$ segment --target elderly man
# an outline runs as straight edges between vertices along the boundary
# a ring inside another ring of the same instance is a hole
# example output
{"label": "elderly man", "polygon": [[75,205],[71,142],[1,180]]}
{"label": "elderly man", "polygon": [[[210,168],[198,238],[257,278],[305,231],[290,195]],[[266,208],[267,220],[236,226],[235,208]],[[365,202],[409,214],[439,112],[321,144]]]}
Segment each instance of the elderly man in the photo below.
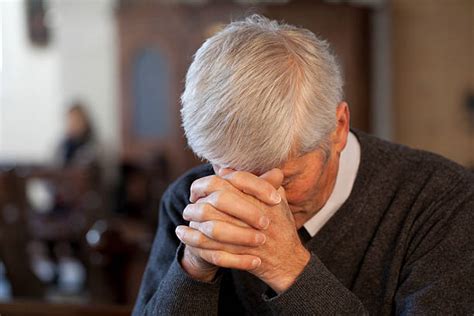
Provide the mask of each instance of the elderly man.
{"label": "elderly man", "polygon": [[437,155],[386,142],[356,130],[350,130],[349,106],[343,101],[341,72],[326,43],[307,30],[269,20],[260,16],[254,16],[230,24],[222,31],[207,40],[197,52],[187,74],[185,91],[182,96],[182,119],[189,145],[197,155],[211,162],[191,170],[171,185],[162,198],[159,227],[133,315],[293,314],[298,315],[331,314],[474,314],[474,179],[467,170]]}

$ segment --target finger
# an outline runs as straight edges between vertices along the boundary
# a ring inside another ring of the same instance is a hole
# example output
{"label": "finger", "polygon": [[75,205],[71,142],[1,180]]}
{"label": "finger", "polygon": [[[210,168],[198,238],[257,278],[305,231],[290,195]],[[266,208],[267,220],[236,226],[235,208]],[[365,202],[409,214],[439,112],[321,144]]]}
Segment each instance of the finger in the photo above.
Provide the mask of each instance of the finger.
{"label": "finger", "polygon": [[188,204],[183,211],[183,217],[186,221],[190,221],[203,222],[213,220],[217,220],[230,223],[241,227],[250,227],[249,225],[242,221],[238,219],[216,209],[209,203],[201,203]]}
{"label": "finger", "polygon": [[261,259],[259,257],[250,255],[237,255],[228,253],[228,252],[216,250],[209,250],[205,249],[195,248],[200,257],[206,261],[214,265],[226,268],[244,270],[251,270],[255,269],[259,267],[261,263]]}
{"label": "finger", "polygon": [[216,175],[211,175],[195,180],[190,187],[190,202],[195,203],[199,199],[207,196],[213,192],[218,190],[222,190],[226,189],[231,190],[237,190],[229,182]]}
{"label": "finger", "polygon": [[281,200],[281,198],[277,191],[277,189],[273,187],[273,185],[261,178],[251,173],[242,171],[237,171],[226,174],[222,178],[230,182],[233,186],[239,190],[256,198],[265,203],[270,205],[274,205],[278,204]]}
{"label": "finger", "polygon": [[254,204],[248,201],[239,194],[229,191],[215,191],[206,197],[200,200],[200,203],[208,203],[216,209],[240,220],[253,227],[260,229],[266,229],[270,223],[269,218],[264,214],[263,210],[258,207]]}
{"label": "finger", "polygon": [[175,231],[180,241],[189,246],[196,247],[203,249],[214,250],[221,250],[236,254],[249,254],[251,248],[222,243],[212,239],[208,237],[198,230],[193,228],[198,226],[196,222],[191,222],[189,227],[184,225],[178,226]]}
{"label": "finger", "polygon": [[177,226],[175,232],[178,238],[185,244],[189,246],[203,248],[201,249],[218,250],[223,250],[224,246],[222,243],[216,241],[211,239],[193,227],[198,223],[194,222],[191,222],[189,227],[184,225]]}
{"label": "finger", "polygon": [[[277,189],[281,186],[284,179],[284,175],[281,169],[275,168],[274,168],[259,176],[260,178],[265,180],[271,184],[272,184],[275,189]],[[217,174],[221,177],[223,177],[231,173],[236,171],[236,170],[229,168],[219,168]]]}
{"label": "finger", "polygon": [[278,189],[282,184],[284,177],[284,173],[280,170],[282,169],[274,168],[261,175],[260,174],[260,178],[265,180],[271,184],[276,189]]}
{"label": "finger", "polygon": [[217,221],[208,221],[202,223],[192,222],[194,228],[195,228],[208,237],[214,240],[224,243],[243,246],[256,247],[264,244],[266,240],[266,235],[254,229],[248,228],[244,228],[233,225],[225,222]]}

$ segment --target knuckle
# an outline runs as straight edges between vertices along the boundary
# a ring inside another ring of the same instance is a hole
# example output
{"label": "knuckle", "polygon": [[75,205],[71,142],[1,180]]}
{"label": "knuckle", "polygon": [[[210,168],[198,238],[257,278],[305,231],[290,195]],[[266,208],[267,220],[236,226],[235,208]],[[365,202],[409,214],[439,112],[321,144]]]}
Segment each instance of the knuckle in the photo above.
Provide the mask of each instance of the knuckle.
{"label": "knuckle", "polygon": [[199,223],[194,221],[192,221],[189,223],[189,227],[194,229],[198,229],[199,227]]}
{"label": "knuckle", "polygon": [[201,233],[197,233],[194,238],[194,240],[193,240],[195,245],[199,247],[199,246],[203,246],[204,245],[206,240],[205,235],[204,237]]}
{"label": "knuckle", "polygon": [[202,220],[206,219],[211,212],[212,212],[212,208],[210,204],[208,203],[204,203],[200,205],[198,209],[198,213],[197,215],[200,220]]}
{"label": "knuckle", "polygon": [[249,174],[247,172],[241,171],[237,171],[232,174],[232,183],[239,188],[246,188],[248,185],[249,178]]}
{"label": "knuckle", "polygon": [[195,204],[192,209],[192,213],[195,220],[201,220],[203,216],[204,212],[204,205],[206,204],[200,203],[199,204]]}
{"label": "knuckle", "polygon": [[223,200],[225,195],[224,191],[214,191],[209,197],[209,203],[217,207]]}
{"label": "knuckle", "polygon": [[209,178],[207,184],[207,188],[211,189],[219,187],[221,180],[218,176],[214,175],[213,176],[209,176]]}
{"label": "knuckle", "polygon": [[212,238],[213,237],[215,237],[216,233],[216,223],[212,221],[210,221],[203,223],[201,226],[203,233]]}

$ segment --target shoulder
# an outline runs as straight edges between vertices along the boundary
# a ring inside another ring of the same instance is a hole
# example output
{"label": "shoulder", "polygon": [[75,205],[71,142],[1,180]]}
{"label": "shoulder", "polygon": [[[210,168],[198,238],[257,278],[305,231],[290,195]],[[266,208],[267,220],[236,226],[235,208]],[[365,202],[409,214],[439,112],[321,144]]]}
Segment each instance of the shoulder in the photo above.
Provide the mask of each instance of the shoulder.
{"label": "shoulder", "polygon": [[361,163],[359,167],[360,175],[363,181],[355,182],[359,184],[358,191],[367,196],[373,207],[380,210],[380,216],[387,216],[403,220],[405,224],[421,231],[421,226],[428,227],[433,223],[443,223],[444,227],[455,225],[464,226],[474,224],[474,213],[472,209],[474,202],[474,174],[466,168],[452,161],[437,154],[386,141],[370,135],[355,131],[361,146]]}
{"label": "shoulder", "polygon": [[474,185],[474,173],[462,166],[440,155],[427,151],[417,149],[383,140],[356,130],[355,133],[358,138],[361,145],[361,154],[363,159],[369,168],[377,171],[371,175],[386,177],[388,181],[415,187],[429,189],[438,195],[442,195],[450,189],[456,188],[462,188],[468,191],[472,194]]}
{"label": "shoulder", "polygon": [[365,181],[360,181],[359,192],[368,196],[366,208],[372,207],[372,215],[377,214],[392,224],[386,224],[397,234],[406,233],[413,248],[427,251],[442,239],[451,240],[457,240],[462,236],[466,242],[471,242],[472,237],[465,238],[466,232],[473,232],[474,222],[474,174],[466,168],[444,157],[427,151],[415,149],[387,141],[356,131],[361,147],[361,160],[360,169]]}

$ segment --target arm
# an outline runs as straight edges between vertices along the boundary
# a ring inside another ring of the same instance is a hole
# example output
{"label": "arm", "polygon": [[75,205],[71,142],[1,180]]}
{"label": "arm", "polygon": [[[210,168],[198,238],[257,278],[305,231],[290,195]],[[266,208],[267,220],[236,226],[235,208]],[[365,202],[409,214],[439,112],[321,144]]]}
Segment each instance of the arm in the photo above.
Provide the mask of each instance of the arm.
{"label": "arm", "polygon": [[161,202],[158,232],[155,238],[152,249],[133,312],[133,316],[170,314],[175,315],[183,314],[204,315],[210,315],[217,314],[218,296],[220,285],[219,279],[211,283],[200,282],[191,278],[183,270],[179,262],[183,249],[175,235],[175,227],[180,224],[184,224],[179,210],[185,207],[184,202],[173,196],[172,186],[164,195]]}
{"label": "arm", "polygon": [[[433,314],[454,315],[465,315],[474,313],[474,200],[473,183],[470,179],[453,188],[444,188],[446,193],[438,201],[429,204],[417,218],[411,229],[412,232],[404,264],[400,272],[398,288],[392,301],[386,304],[392,304],[392,313],[399,315],[429,315]],[[300,314],[367,314],[358,298],[339,282],[313,253],[310,261],[293,285],[280,295],[268,294],[263,297],[275,313],[284,314],[296,311]]]}
{"label": "arm", "polygon": [[274,314],[323,315],[368,315],[361,301],[340,282],[325,266],[313,252],[310,260],[302,272],[291,286],[285,291],[277,295],[272,291],[268,291],[262,296]]}

